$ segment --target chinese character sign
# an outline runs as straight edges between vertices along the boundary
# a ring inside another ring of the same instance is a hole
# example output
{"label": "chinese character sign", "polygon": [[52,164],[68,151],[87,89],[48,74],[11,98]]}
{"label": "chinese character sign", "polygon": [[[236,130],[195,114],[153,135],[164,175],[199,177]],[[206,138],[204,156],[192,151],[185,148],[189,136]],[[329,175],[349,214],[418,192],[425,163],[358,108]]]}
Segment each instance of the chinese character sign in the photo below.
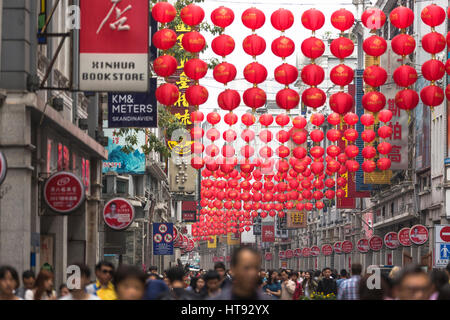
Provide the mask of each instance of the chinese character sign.
{"label": "chinese character sign", "polygon": [[148,15],[149,9],[149,0],[98,0],[94,1],[80,0],[81,18],[80,41],[80,89],[88,91],[113,91],[136,92],[146,92],[148,88],[149,19]]}

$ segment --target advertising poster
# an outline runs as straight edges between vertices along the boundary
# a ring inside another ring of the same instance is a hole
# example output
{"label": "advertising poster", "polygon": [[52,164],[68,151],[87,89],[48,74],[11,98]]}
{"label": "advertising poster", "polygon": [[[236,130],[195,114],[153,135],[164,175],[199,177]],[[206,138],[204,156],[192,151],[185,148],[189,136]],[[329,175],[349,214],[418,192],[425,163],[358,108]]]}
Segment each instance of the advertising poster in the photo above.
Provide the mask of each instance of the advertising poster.
{"label": "advertising poster", "polygon": [[106,203],[103,212],[103,217],[105,222],[107,226],[115,230],[123,230],[127,228],[134,220],[135,212],[133,205],[125,199],[121,198],[114,198]]}
{"label": "advertising poster", "polygon": [[[173,223],[153,223],[153,255],[173,255]],[[185,241],[188,242],[187,236]],[[186,247],[189,245],[186,243]]]}

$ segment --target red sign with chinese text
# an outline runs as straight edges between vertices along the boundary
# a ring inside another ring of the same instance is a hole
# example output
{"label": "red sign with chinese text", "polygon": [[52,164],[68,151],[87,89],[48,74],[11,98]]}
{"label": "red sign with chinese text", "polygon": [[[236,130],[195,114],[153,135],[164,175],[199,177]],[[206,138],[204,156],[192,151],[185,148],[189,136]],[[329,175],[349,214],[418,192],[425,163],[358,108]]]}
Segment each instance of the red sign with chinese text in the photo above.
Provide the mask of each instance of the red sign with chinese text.
{"label": "red sign with chinese text", "polygon": [[388,249],[396,249],[400,244],[398,240],[398,236],[396,232],[388,232],[384,237],[384,243]]}
{"label": "red sign with chinese text", "polygon": [[369,250],[369,246],[368,239],[359,239],[357,243],[357,248],[359,252],[363,253],[367,253]]}
{"label": "red sign with chinese text", "polygon": [[380,251],[383,245],[383,239],[380,237],[376,235],[373,235],[369,240],[369,245],[370,249],[374,251]]}
{"label": "red sign with chinese text", "polygon": [[311,253],[311,252],[310,248],[306,247],[307,248],[303,248],[302,252],[302,256],[305,257],[309,257]]}
{"label": "red sign with chinese text", "polygon": [[428,230],[425,226],[421,225],[414,225],[410,230],[410,238],[411,242],[417,245],[421,245],[428,241],[429,234]]}
{"label": "red sign with chinese text", "polygon": [[409,236],[410,230],[410,228],[402,228],[398,233],[398,237],[399,243],[403,246],[411,246],[412,244],[412,243]]}
{"label": "red sign with chinese text", "polygon": [[279,259],[282,260],[286,258],[286,256],[285,251],[279,251]]}
{"label": "red sign with chinese text", "polygon": [[262,242],[274,242],[275,240],[275,234],[274,225],[262,225]]}
{"label": "red sign with chinese text", "polygon": [[334,252],[338,254],[342,253],[342,247],[341,249],[342,242],[335,242],[333,246]]}
{"label": "red sign with chinese text", "polygon": [[302,249],[300,248],[296,248],[294,251],[294,256],[297,257],[301,257],[302,253]]}
{"label": "red sign with chinese text", "polygon": [[59,213],[69,213],[75,210],[83,203],[85,192],[83,183],[77,176],[69,172],[58,172],[49,177],[44,187],[44,197],[45,201],[50,208],[52,210]]}
{"label": "red sign with chinese text", "polygon": [[310,252],[313,257],[314,255],[314,257],[319,255],[320,253],[320,248],[317,246],[313,246],[312,245],[311,250]]}
{"label": "red sign with chinese text", "polygon": [[266,252],[264,258],[265,256],[265,260],[267,261],[271,261],[273,258],[273,254],[270,252]]}
{"label": "red sign with chinese text", "polygon": [[324,246],[323,244],[321,251],[323,255],[327,256],[331,255],[333,251],[333,247],[329,244],[325,244]]}
{"label": "red sign with chinese text", "polygon": [[103,212],[103,217],[106,224],[111,228],[115,230],[123,230],[127,228],[132,223],[134,219],[135,211],[133,206],[130,202],[123,198],[114,198],[106,203]]}
{"label": "red sign with chinese text", "polygon": [[342,242],[341,248],[344,253],[349,253],[353,251],[353,243],[351,241],[347,240]]}
{"label": "red sign with chinese text", "polygon": [[294,251],[290,249],[287,249],[285,255],[286,253],[286,258],[289,259],[293,258],[294,256]]}

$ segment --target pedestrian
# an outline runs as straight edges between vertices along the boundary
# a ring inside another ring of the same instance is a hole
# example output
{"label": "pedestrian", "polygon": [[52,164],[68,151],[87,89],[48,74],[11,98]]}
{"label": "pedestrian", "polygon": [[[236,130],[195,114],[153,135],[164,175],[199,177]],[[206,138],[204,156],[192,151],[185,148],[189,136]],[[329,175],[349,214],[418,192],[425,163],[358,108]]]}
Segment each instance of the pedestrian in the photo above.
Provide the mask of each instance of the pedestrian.
{"label": "pedestrian", "polygon": [[332,272],[330,268],[327,267],[322,270],[323,278],[319,281],[317,289],[317,292],[326,295],[332,294],[336,295],[337,293],[337,289],[336,280],[331,277],[331,272]]}
{"label": "pedestrian", "polygon": [[379,280],[379,287],[376,286],[371,282],[373,277],[370,273],[361,278],[359,282],[358,289],[359,300],[390,300],[388,294],[389,290],[389,286],[385,278],[382,275]]}
{"label": "pedestrian", "polygon": [[445,271],[447,274],[449,278],[449,284],[450,282],[450,263],[448,263],[445,269]]}
{"label": "pedestrian", "polygon": [[66,284],[64,283],[60,285],[58,294],[59,298],[61,298],[69,294],[70,294],[70,292]]}
{"label": "pedestrian", "polygon": [[206,273],[204,277],[205,282],[206,286],[207,296],[209,298],[211,298],[221,293],[221,286],[220,275],[215,271],[210,270]]}
{"label": "pedestrian", "polygon": [[296,278],[295,272],[290,272],[289,274],[287,270],[282,270],[281,275],[282,279],[281,286],[281,293],[280,300],[293,300],[293,295],[295,291],[296,287],[296,283],[292,279],[294,276],[294,274]]}
{"label": "pedestrian", "polygon": [[310,296],[317,291],[318,282],[312,277],[313,273],[313,271],[306,271],[304,274],[304,278],[302,282],[302,285],[304,296],[308,297],[312,297]]}
{"label": "pedestrian", "polygon": [[96,295],[102,300],[117,300],[116,292],[112,281],[114,273],[114,266],[111,262],[105,261],[100,261],[95,267],[96,282],[87,286],[86,291],[91,294]]}
{"label": "pedestrian", "polygon": [[233,277],[231,285],[224,287],[219,295],[214,297],[215,300],[267,300],[271,298],[264,294],[258,287],[258,274],[261,267],[261,254],[253,247],[242,246],[242,247],[237,248],[232,252],[231,259],[231,267],[230,271]]}
{"label": "pedestrian", "polygon": [[223,288],[231,283],[230,277],[227,276],[227,271],[225,266],[223,262],[216,262],[214,266],[214,271],[215,271],[219,274],[220,278],[220,288]]}
{"label": "pedestrian", "polygon": [[437,300],[440,292],[443,286],[449,283],[449,278],[446,272],[441,270],[433,269],[430,275],[430,277],[433,287],[432,292],[433,292],[431,296],[430,295],[430,300]]}
{"label": "pedestrian", "polygon": [[393,281],[395,281],[396,276],[400,273],[401,269],[399,266],[395,266],[390,270],[389,274],[389,278]]}
{"label": "pedestrian", "polygon": [[340,300],[359,300],[359,283],[361,278],[362,266],[360,263],[355,263],[351,265],[351,273],[352,275],[350,279],[347,279],[342,282],[338,292],[337,299]]}
{"label": "pedestrian", "polygon": [[263,287],[263,291],[267,294],[271,296],[274,296],[275,299],[279,299],[281,295],[281,285],[278,279],[278,272],[274,270],[269,270],[267,284]]}
{"label": "pedestrian", "polygon": [[161,280],[160,276],[157,273],[149,272],[147,274],[147,280]]}
{"label": "pedestrian", "polygon": [[208,294],[206,287],[205,282],[204,276],[198,276],[200,277],[193,278],[191,282],[191,284],[192,292],[193,292],[198,295],[201,299],[204,299]]}
{"label": "pedestrian", "polygon": [[169,283],[169,291],[160,298],[162,300],[196,300],[197,296],[192,292],[185,289],[185,285],[184,281],[185,273],[184,268],[177,267],[173,267],[166,271],[167,279]]}
{"label": "pedestrian", "polygon": [[427,273],[419,266],[414,264],[406,265],[396,278],[393,290],[393,294],[395,299],[402,300],[428,300],[431,295],[431,290],[433,289],[431,281]]}
{"label": "pedestrian", "polygon": [[73,289],[68,294],[63,296],[58,300],[101,300],[99,297],[93,294],[86,292],[86,287],[90,281],[91,272],[89,268],[84,264],[79,263],[74,265],[76,265],[80,271],[80,279],[78,288]]}
{"label": "pedestrian", "polygon": [[23,299],[24,299],[26,290],[31,289],[34,287],[35,279],[35,275],[33,271],[31,270],[27,270],[22,273],[22,280],[23,286],[17,289],[15,293],[15,295]]}
{"label": "pedestrian", "polygon": [[53,289],[53,282],[54,276],[52,272],[44,269],[42,269],[39,273],[36,279],[33,289],[26,290],[25,295],[25,300],[53,300],[57,299],[56,293]]}
{"label": "pedestrian", "polygon": [[348,274],[346,269],[341,269],[340,275],[338,279],[337,278],[336,282],[338,289],[339,292],[339,288],[342,282],[348,278]]}
{"label": "pedestrian", "polygon": [[313,278],[318,284],[320,280],[321,282],[322,276],[322,272],[320,270],[315,270],[317,271],[314,271]]}
{"label": "pedestrian", "polygon": [[161,298],[161,297],[169,292],[169,288],[165,282],[163,280],[159,279],[152,279],[147,281],[143,300],[157,300]]}
{"label": "pedestrian", "polygon": [[17,271],[13,267],[7,266],[0,266],[0,300],[24,300],[15,294],[16,289],[20,286],[19,277]]}
{"label": "pedestrian", "polygon": [[259,285],[261,289],[262,288],[267,284],[267,274],[265,270],[263,269],[261,269],[260,272],[259,277],[260,275],[260,281]]}
{"label": "pedestrian", "polygon": [[450,284],[448,283],[441,287],[441,288],[438,295],[438,299],[436,300],[450,300]]}
{"label": "pedestrian", "polygon": [[142,300],[144,296],[145,291],[146,279],[146,274],[139,268],[135,266],[129,265],[121,265],[114,274],[114,287],[116,292],[117,300]]}
{"label": "pedestrian", "polygon": [[299,300],[302,295],[303,297],[303,291],[301,281],[299,281],[298,277],[300,273],[295,272],[291,274],[291,279],[295,284],[295,289],[293,295],[292,300]]}

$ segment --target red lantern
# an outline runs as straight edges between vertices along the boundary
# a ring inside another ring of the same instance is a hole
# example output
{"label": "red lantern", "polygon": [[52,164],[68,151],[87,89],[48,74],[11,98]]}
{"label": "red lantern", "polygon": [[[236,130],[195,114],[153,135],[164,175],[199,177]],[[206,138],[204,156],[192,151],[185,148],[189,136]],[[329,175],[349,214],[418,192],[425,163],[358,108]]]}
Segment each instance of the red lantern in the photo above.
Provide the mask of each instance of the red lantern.
{"label": "red lantern", "polygon": [[292,134],[292,140],[297,144],[303,144],[305,141],[306,143],[307,135],[305,131],[297,131]]}
{"label": "red lantern", "polygon": [[292,55],[295,50],[295,44],[293,40],[287,37],[283,36],[277,38],[272,42],[271,49],[274,54],[279,57],[284,58],[289,56]]}
{"label": "red lantern", "polygon": [[193,168],[198,170],[202,168],[205,164],[204,160],[200,157],[193,157],[191,160],[191,165]]}
{"label": "red lantern", "polygon": [[231,111],[235,109],[240,105],[241,99],[239,94],[238,91],[230,89],[226,89],[226,90],[220,93],[218,97],[218,104],[221,109]]}
{"label": "red lantern", "polygon": [[245,10],[242,15],[242,21],[245,26],[250,29],[255,30],[260,28],[264,25],[265,21],[265,17],[264,13],[260,10],[255,8],[250,8],[246,10]]}
{"label": "red lantern", "polygon": [[301,17],[301,21],[304,27],[310,30],[314,31],[319,29],[323,26],[325,21],[325,17],[323,13],[321,11],[314,9],[309,9],[303,13]]}
{"label": "red lantern", "polygon": [[443,103],[444,97],[444,93],[443,89],[438,86],[434,85],[429,85],[422,89],[420,93],[420,97],[423,103],[428,106],[430,107],[434,107],[439,105]]}
{"label": "red lantern", "polygon": [[324,149],[322,147],[318,146],[315,146],[311,148],[310,153],[313,158],[319,158],[323,156],[324,154]]}
{"label": "red lantern", "polygon": [[393,38],[391,42],[391,46],[394,52],[398,55],[405,56],[409,55],[414,52],[415,47],[416,43],[414,39],[411,35],[403,34],[399,34]]}
{"label": "red lantern", "polygon": [[337,113],[334,112],[327,117],[327,121],[332,125],[335,126],[339,124],[340,122],[340,115]]}
{"label": "red lantern", "polygon": [[358,137],[358,133],[355,129],[351,128],[345,130],[344,135],[345,139],[352,142],[355,141]]}
{"label": "red lantern", "polygon": [[371,114],[363,114],[360,119],[362,124],[365,126],[371,126],[374,122],[374,116]]}
{"label": "red lantern", "polygon": [[423,22],[431,27],[435,27],[442,24],[446,18],[446,14],[443,8],[440,7],[435,4],[430,4],[422,10],[421,14],[421,18]]}
{"label": "red lantern", "polygon": [[445,68],[448,75],[450,75],[450,59],[448,59],[445,65]]}
{"label": "red lantern", "polygon": [[266,44],[265,39],[255,34],[253,34],[246,37],[243,42],[243,48],[244,50],[248,55],[255,56],[261,55],[266,49]]}
{"label": "red lantern", "polygon": [[266,127],[271,125],[272,124],[274,119],[273,118],[272,114],[264,114],[259,117],[259,122],[260,120],[261,125],[266,126]]}
{"label": "red lantern", "polygon": [[447,86],[445,92],[445,93],[447,100],[450,100],[450,84],[448,85]]}
{"label": "red lantern", "polygon": [[[206,137],[210,140],[214,142],[220,138],[220,132],[215,128],[210,128],[206,133]],[[208,145],[210,146],[207,146],[207,151],[210,149],[208,149],[209,147],[213,148],[210,150],[215,150],[216,146],[212,145]],[[215,155],[210,155],[213,156]]]}
{"label": "red lantern", "polygon": [[254,124],[256,120],[256,118],[253,114],[249,113],[246,113],[242,115],[241,120],[244,125],[249,126],[250,126]]}
{"label": "red lantern", "polygon": [[303,159],[306,155],[306,149],[302,147],[297,147],[293,149],[293,156],[298,159]]}
{"label": "red lantern", "polygon": [[317,129],[312,131],[311,130],[310,136],[312,141],[315,142],[319,142],[323,140],[324,136],[324,135],[323,131]]}
{"label": "red lantern", "polygon": [[208,99],[209,94],[206,88],[200,85],[195,85],[188,88],[185,93],[186,99],[189,104],[194,106],[198,106],[205,103]]}
{"label": "red lantern", "polygon": [[418,104],[419,100],[419,96],[417,92],[415,90],[409,89],[405,89],[398,92],[397,93],[395,97],[395,103],[398,108],[405,110],[411,110],[415,108]]}
{"label": "red lantern", "polygon": [[278,106],[283,109],[288,110],[292,109],[298,106],[300,99],[299,95],[296,91],[292,89],[287,88],[282,90],[281,90],[277,93],[276,97],[276,101]]}
{"label": "red lantern", "polygon": [[283,64],[277,67],[274,72],[275,80],[280,83],[286,85],[288,85],[296,81],[298,77],[298,71],[296,67],[292,65],[285,63],[283,63]]}
{"label": "red lantern", "polygon": [[196,31],[190,31],[192,32],[185,33],[182,38],[182,47],[187,51],[192,53],[196,53],[202,51],[204,48],[206,44],[205,37],[204,39],[203,35]]}
{"label": "red lantern", "polygon": [[333,83],[340,86],[345,86],[349,84],[353,81],[354,76],[354,72],[353,69],[348,66],[343,64],[339,64],[332,69],[330,73],[330,78]]}
{"label": "red lantern", "polygon": [[198,59],[194,58],[187,61],[184,66],[184,71],[186,75],[190,78],[194,80],[198,80],[204,77],[208,71],[208,67],[207,63],[200,59]]}
{"label": "red lantern", "polygon": [[237,115],[233,113],[230,112],[230,113],[225,114],[224,119],[225,123],[231,126],[237,123],[238,119]]}
{"label": "red lantern", "polygon": [[316,175],[318,175],[323,172],[324,168],[324,164],[321,162],[315,162],[311,164],[311,171]]}
{"label": "red lantern", "polygon": [[203,152],[205,148],[203,144],[199,142],[196,142],[194,141],[191,146],[191,151],[192,153],[199,154],[203,153]]}
{"label": "red lantern", "polygon": [[316,86],[323,82],[325,75],[323,68],[315,64],[309,64],[304,67],[301,71],[301,78],[303,82],[310,86]]}
{"label": "red lantern", "polygon": [[378,112],[384,108],[386,103],[386,99],[384,95],[380,92],[376,91],[365,93],[362,99],[362,104],[364,108],[365,109],[369,111],[374,113]]}
{"label": "red lantern", "polygon": [[371,159],[375,157],[376,155],[376,149],[372,146],[367,146],[363,148],[362,152],[362,156],[366,159]]}
{"label": "red lantern", "polygon": [[211,112],[207,114],[207,120],[209,124],[215,125],[220,122],[221,118],[221,116],[216,112]]}
{"label": "red lantern", "polygon": [[391,136],[393,131],[391,127],[387,126],[381,126],[378,130],[378,134],[382,139],[386,139],[390,137]]}
{"label": "red lantern", "polygon": [[277,132],[276,136],[278,141],[281,143],[285,143],[290,139],[290,135],[288,131],[282,130],[278,132]]}
{"label": "red lantern", "polygon": [[362,169],[363,171],[368,173],[373,172],[376,168],[376,163],[373,161],[371,160],[367,160],[362,163]]}
{"label": "red lantern", "polygon": [[387,78],[387,74],[386,70],[381,67],[374,65],[373,65],[366,68],[363,73],[363,78],[365,82],[366,83],[370,86],[374,87],[378,87],[382,85],[386,82]]}
{"label": "red lantern", "polygon": [[385,171],[383,170],[388,170],[391,166],[391,160],[388,158],[381,158],[377,161],[377,165],[379,169]]}
{"label": "red lantern", "polygon": [[243,95],[244,104],[253,109],[256,109],[261,107],[265,105],[267,98],[265,91],[261,89],[256,87],[253,87],[246,90]]}
{"label": "red lantern", "polygon": [[257,62],[252,62],[245,67],[243,73],[246,80],[251,83],[257,84],[261,83],[265,81],[267,77],[267,69],[261,64]]}
{"label": "red lantern", "polygon": [[422,37],[422,46],[425,51],[430,54],[436,54],[444,50],[446,46],[446,41],[443,35],[437,32],[431,32]]}
{"label": "red lantern", "polygon": [[327,130],[327,139],[333,142],[334,142],[340,139],[341,137],[341,132],[339,130],[335,129],[329,129],[331,130]]}
{"label": "red lantern", "polygon": [[171,4],[167,2],[158,2],[153,5],[151,12],[153,18],[157,21],[163,24],[171,22],[175,17],[177,13],[175,7]]}
{"label": "red lantern", "polygon": [[390,153],[392,149],[392,145],[390,143],[386,142],[381,142],[377,147],[378,152],[383,155],[389,154]]}
{"label": "red lantern", "polygon": [[204,114],[202,112],[198,111],[193,111],[190,116],[190,118],[191,122],[196,123],[201,123],[204,119]]}
{"label": "red lantern", "polygon": [[365,130],[361,133],[361,139],[365,142],[369,143],[373,141],[375,139],[376,135],[376,134],[373,130],[369,129]]}
{"label": "red lantern", "polygon": [[307,106],[315,109],[320,107],[323,106],[326,100],[326,96],[322,89],[317,88],[313,87],[305,90],[302,95],[302,99],[303,103]]}
{"label": "red lantern", "polygon": [[268,130],[263,130],[259,133],[259,137],[262,142],[267,143],[271,141],[272,141],[273,137],[272,133]]}
{"label": "red lantern", "polygon": [[345,155],[346,153],[347,157],[352,158],[356,157],[359,153],[359,148],[355,145],[348,145],[345,149]]}
{"label": "red lantern", "polygon": [[[229,130],[224,131],[222,137],[223,135],[223,139],[228,142],[232,142],[236,140],[237,139],[237,135],[235,131],[231,129],[227,129]],[[231,114],[230,112],[229,114]]]}
{"label": "red lantern", "polygon": [[235,43],[234,39],[230,36],[225,34],[223,34],[214,38],[212,42],[211,43],[211,47],[214,53],[220,56],[224,57],[230,54],[234,51],[235,47]]}
{"label": "red lantern", "polygon": [[177,40],[177,36],[174,30],[170,29],[163,29],[158,31],[153,35],[152,40],[152,44],[157,48],[161,50],[167,50],[173,47],[175,44]]}
{"label": "red lantern", "polygon": [[227,8],[228,7],[221,6],[213,11],[211,14],[211,20],[213,23],[215,25],[222,28],[225,28],[232,24],[235,18],[234,13],[231,9]]}
{"label": "red lantern", "polygon": [[306,119],[302,116],[298,116],[293,119],[293,126],[298,129],[303,129],[307,124],[307,123]]}
{"label": "red lantern", "polygon": [[386,110],[381,110],[378,115],[379,120],[382,122],[386,123],[392,120],[393,115],[392,111],[388,110],[384,109]]}
{"label": "red lantern", "polygon": [[335,112],[341,115],[343,115],[351,110],[353,106],[354,101],[352,96],[350,94],[343,92],[338,92],[330,96],[329,102],[330,108]]}
{"label": "red lantern", "polygon": [[342,32],[352,27],[354,23],[354,18],[353,14],[349,11],[345,9],[341,9],[336,11],[331,15],[331,23],[334,27]]}
{"label": "red lantern", "polygon": [[158,87],[155,93],[156,98],[162,105],[169,106],[173,105],[178,99],[180,94],[177,86],[169,83],[166,83]]}
{"label": "red lantern", "polygon": [[363,12],[362,17],[361,15],[361,20],[365,27],[371,29],[378,29],[382,27],[386,21],[386,16],[382,10],[377,8],[369,8]]}
{"label": "red lantern", "polygon": [[325,50],[325,46],[323,41],[320,39],[315,37],[311,37],[304,40],[301,45],[302,54],[311,59],[315,59],[319,57],[323,54]]}
{"label": "red lantern", "polygon": [[357,123],[358,121],[358,117],[355,113],[349,112],[344,116],[344,121],[349,125],[353,125]]}
{"label": "red lantern", "polygon": [[382,55],[386,52],[387,48],[387,43],[385,39],[381,37],[376,35],[372,35],[372,36],[364,40],[363,44],[363,48],[364,52],[371,56],[373,56],[377,57]]}
{"label": "red lantern", "polygon": [[[339,147],[335,145],[331,145],[327,147],[327,154],[332,157],[335,157],[341,153],[341,151]],[[327,131],[327,135],[328,137],[328,133]]]}
{"label": "red lantern", "polygon": [[290,119],[288,115],[286,114],[278,114],[275,119],[276,123],[282,127],[286,126],[290,121]]}
{"label": "red lantern", "polygon": [[413,23],[414,19],[414,14],[412,10],[411,9],[404,6],[399,6],[391,11],[389,18],[390,18],[390,22],[396,27],[400,29],[405,29],[407,28]]}
{"label": "red lantern", "polygon": [[349,172],[354,172],[358,171],[360,166],[358,162],[355,160],[347,160],[345,164],[346,167]]}
{"label": "red lantern", "polygon": [[340,37],[336,39],[335,39],[331,42],[330,49],[331,53],[335,56],[340,59],[344,59],[348,57],[353,53],[354,49],[354,45],[353,41],[348,38],[344,37]]}
{"label": "red lantern", "polygon": [[288,29],[293,26],[294,20],[294,16],[291,11],[284,9],[280,8],[272,13],[271,18],[271,23],[274,28],[282,32]]}
{"label": "red lantern", "polygon": [[204,135],[204,130],[200,127],[194,127],[192,128],[191,129],[191,137],[193,140],[197,140],[202,138]]}
{"label": "red lantern", "polygon": [[199,6],[195,4],[191,4],[186,6],[180,11],[180,17],[185,24],[190,26],[194,26],[200,24],[203,20],[205,16],[205,13],[203,9]]}
{"label": "red lantern", "polygon": [[236,67],[232,64],[225,62],[219,64],[214,68],[213,72],[213,76],[215,80],[226,85],[229,81],[230,82],[235,79],[237,72]]}
{"label": "red lantern", "polygon": [[324,115],[319,113],[314,113],[316,114],[312,114],[310,120],[311,123],[316,126],[320,126],[324,123],[325,119]]}
{"label": "red lantern", "polygon": [[177,61],[173,56],[167,55],[162,55],[155,59],[153,63],[153,67],[155,72],[158,76],[164,77],[168,77],[174,73],[176,71],[177,67]]}
{"label": "red lantern", "polygon": [[426,80],[431,81],[436,81],[440,79],[444,76],[445,72],[445,66],[440,60],[432,59],[427,61],[422,65],[422,74]]}
{"label": "red lantern", "polygon": [[416,70],[412,67],[407,65],[402,65],[395,70],[393,74],[393,78],[395,83],[399,86],[404,87],[408,87],[413,84],[417,81],[418,77]]}

